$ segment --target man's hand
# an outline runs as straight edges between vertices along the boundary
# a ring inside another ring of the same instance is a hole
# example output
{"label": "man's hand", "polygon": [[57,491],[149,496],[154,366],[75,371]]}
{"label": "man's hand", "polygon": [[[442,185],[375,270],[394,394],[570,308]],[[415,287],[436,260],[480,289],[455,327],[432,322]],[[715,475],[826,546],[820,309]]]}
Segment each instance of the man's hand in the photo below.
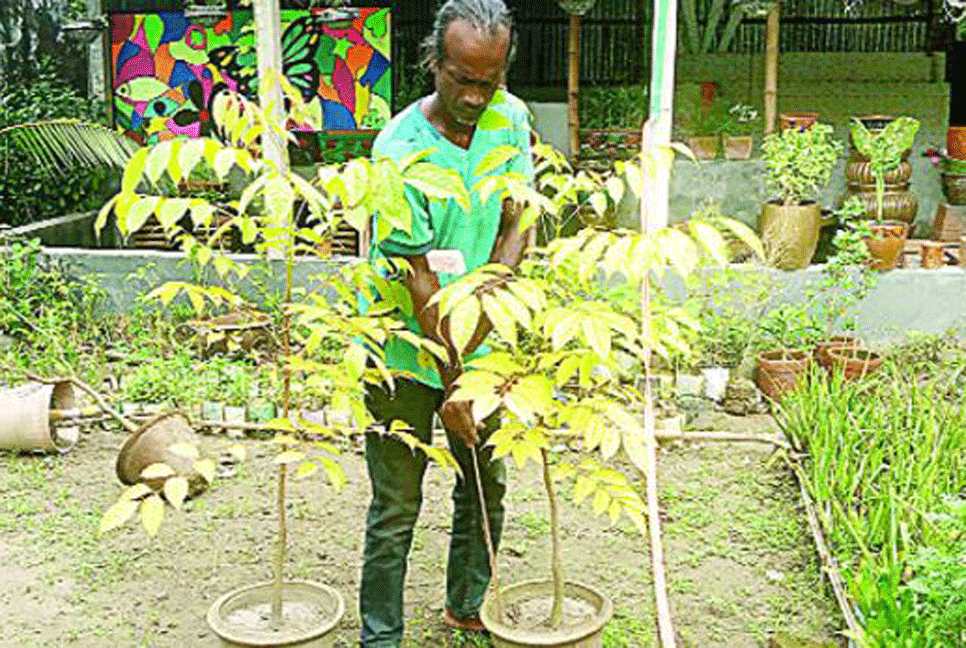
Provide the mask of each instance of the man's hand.
{"label": "man's hand", "polygon": [[474,447],[479,444],[480,438],[472,414],[472,403],[468,401],[462,401],[454,402],[447,399],[439,410],[440,417],[445,428],[460,437],[468,447]]}
{"label": "man's hand", "polygon": [[528,240],[527,233],[520,231],[520,220],[522,212],[522,208],[514,203],[510,198],[504,199],[500,226],[490,259],[491,263],[498,263],[512,268],[518,266],[524,255]]}

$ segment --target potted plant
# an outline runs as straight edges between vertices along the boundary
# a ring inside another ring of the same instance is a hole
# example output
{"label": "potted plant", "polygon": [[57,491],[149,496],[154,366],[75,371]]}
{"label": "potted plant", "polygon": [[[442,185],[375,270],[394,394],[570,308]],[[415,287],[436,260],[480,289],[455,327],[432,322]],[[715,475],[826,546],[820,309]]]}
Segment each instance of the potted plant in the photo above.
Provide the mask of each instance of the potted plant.
{"label": "potted plant", "polygon": [[739,103],[732,106],[729,110],[729,118],[722,129],[725,157],[730,160],[746,160],[751,158],[754,142],[752,133],[755,125],[758,121],[758,111],[749,105]]}
{"label": "potted plant", "polygon": [[941,163],[941,180],[943,192],[948,205],[961,206],[966,205],[966,160],[959,160],[946,156]]}
{"label": "potted plant", "polygon": [[730,116],[721,103],[716,101],[707,106],[698,103],[694,107],[690,117],[684,121],[680,129],[685,138],[685,142],[694,155],[699,160],[711,160],[718,157],[721,146],[722,134],[726,126],[730,121]]}
{"label": "potted plant", "polygon": [[822,268],[821,278],[814,289],[809,290],[809,301],[816,306],[818,319],[823,322],[822,338],[815,345],[814,358],[819,365],[827,369],[832,366],[832,358],[828,355],[829,350],[838,348],[855,349],[861,348],[861,342],[854,336],[855,318],[846,316],[849,309],[866,297],[877,284],[877,275],[871,271],[871,257],[865,240],[870,234],[867,221],[863,217],[865,210],[861,201],[852,197],[833,213],[840,228],[832,242],[834,252]]}
{"label": "potted plant", "polygon": [[[910,223],[915,219],[916,207],[915,198],[908,190],[911,167],[907,161],[920,125],[917,120],[907,117],[890,120],[884,118],[854,119],[851,128],[852,141],[860,165],[867,167],[867,173],[852,172],[859,180],[858,184],[850,182],[850,194],[855,194],[867,202],[867,216],[874,220],[870,225],[873,234],[866,240],[876,261],[875,269],[884,270],[893,269],[903,250]],[[875,184],[871,187],[862,181],[866,173],[872,176]],[[874,189],[873,209],[869,210],[870,189]],[[886,199],[887,183],[889,187],[890,202],[887,210]],[[910,168],[907,172],[903,170],[904,165]]]}
{"label": "potted plant", "polygon": [[[327,402],[332,409],[365,425],[368,419],[363,397],[365,383],[388,380],[380,349],[387,336],[406,333],[387,313],[406,306],[377,270],[366,263],[348,268],[332,283],[339,300],[317,287],[296,302],[292,278],[299,239],[321,239],[343,220],[361,228],[375,211],[392,227],[409,229],[409,214],[402,196],[408,185],[416,185],[434,200],[470,201],[457,175],[421,161],[418,155],[400,167],[389,160],[353,160],[344,164],[322,167],[311,182],[296,176],[282,164],[263,158],[259,149],[269,140],[285,141],[287,119],[271,120],[260,106],[236,94],[223,94],[216,100],[212,113],[227,140],[201,139],[143,149],[133,156],[125,170],[121,191],[104,206],[96,222],[101,230],[113,214],[123,235],[138,228],[153,212],[168,229],[187,214],[195,223],[210,220],[215,208],[202,198],[183,199],[151,194],[166,171],[174,182],[187,177],[198,164],[207,164],[221,179],[236,171],[244,174],[248,183],[232,217],[203,242],[202,265],[212,265],[220,277],[248,272],[239,262],[210,248],[224,230],[234,229],[267,260],[281,260],[285,273],[282,318],[282,415],[265,426],[280,433],[272,440],[279,450],[273,461],[278,470],[277,525],[272,582],[243,587],[224,594],[208,609],[207,622],[226,646],[309,646],[324,642],[343,614],[344,602],[337,590],[319,583],[284,579],[287,547],[286,492],[289,481],[323,471],[337,489],[344,478],[334,457],[339,452],[329,439],[349,433],[350,425],[321,425],[298,416],[291,383],[294,372],[304,373],[304,397]],[[187,299],[201,316],[211,307],[242,299],[222,286],[173,282],[158,287],[149,296],[167,305],[177,298]],[[281,75],[273,75],[285,92],[292,113],[288,117],[302,123],[310,119],[299,94]],[[424,445],[395,427],[385,432],[402,437],[412,446],[449,465],[455,465],[444,451]],[[320,359],[317,343],[325,336],[338,337],[346,351],[333,360]],[[377,294],[383,309],[364,317],[358,315],[358,301],[363,294],[372,302]],[[311,211],[319,223],[312,229],[297,226],[299,208]],[[237,616],[247,617],[255,623],[237,623]]]}
{"label": "potted plant", "polygon": [[787,130],[766,136],[762,146],[762,157],[764,161],[764,181],[769,194],[775,198],[764,205],[759,222],[759,229],[769,259],[776,267],[788,270],[808,267],[816,248],[821,222],[821,207],[816,201],[818,192],[827,184],[841,151],[841,144],[832,139],[832,126],[817,124],[808,130]]}
{"label": "potted plant", "polygon": [[814,112],[797,112],[793,113],[782,113],[779,115],[780,125],[780,130],[806,130],[810,129],[818,122],[819,114]]}
{"label": "potted plant", "polygon": [[[649,418],[650,350],[663,355],[687,346],[683,330],[697,325],[682,306],[642,302],[637,286],[672,268],[685,277],[693,273],[703,255],[727,264],[727,246],[720,230],[733,232],[760,250],[752,231],[728,219],[700,220],[650,233],[585,229],[534,251],[515,271],[499,265],[485,266],[442,289],[430,303],[439,305],[440,317],[448,317],[454,348],[463,349],[483,316],[492,324],[491,355],[467,362],[450,399],[473,402],[473,420],[482,420],[498,409],[503,410],[502,423],[489,439],[495,457],[511,456],[520,469],[532,468],[541,475],[546,491],[552,553],[550,578],[502,586],[496,570],[497,560],[491,544],[492,587],[480,615],[496,644],[509,648],[543,646],[573,647],[598,645],[614,606],[606,594],[589,585],[568,580],[564,571],[558,509],[561,480],[573,481],[575,503],[592,502],[596,512],[606,512],[615,524],[623,515],[644,532],[646,508],[622,472],[608,465],[621,451],[636,466],[645,471],[647,448],[651,443],[637,413],[643,405]],[[579,462],[555,453],[560,439],[578,441],[593,458]],[[521,228],[537,221],[552,204],[530,193]],[[643,396],[633,387],[639,366],[644,368],[646,392]],[[642,167],[627,162],[617,172],[640,178]],[[604,277],[622,275],[627,283],[615,289]],[[512,196],[528,195],[509,181],[505,184]],[[603,193],[611,183],[606,177],[596,191]]]}
{"label": "potted plant", "polygon": [[806,305],[785,303],[766,312],[759,322],[756,337],[759,348],[765,349],[758,354],[757,377],[756,382],[764,394],[773,401],[780,402],[785,393],[801,385],[811,366],[813,345],[821,335],[821,329]]}

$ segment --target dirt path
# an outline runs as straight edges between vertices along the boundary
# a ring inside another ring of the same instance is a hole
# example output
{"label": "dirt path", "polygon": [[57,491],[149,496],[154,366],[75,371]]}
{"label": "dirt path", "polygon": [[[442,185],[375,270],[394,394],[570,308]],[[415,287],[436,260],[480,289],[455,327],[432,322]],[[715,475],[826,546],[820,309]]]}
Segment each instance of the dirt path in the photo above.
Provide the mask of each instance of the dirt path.
{"label": "dirt path", "polygon": [[[123,435],[95,428],[64,458],[0,454],[0,648],[101,648],[105,646],[167,648],[217,647],[203,617],[212,600],[230,588],[270,578],[268,558],[272,547],[274,485],[267,446],[251,443],[252,458],[183,513],[168,513],[159,537],[153,541],[133,526],[100,541],[95,536],[100,515],[118,493],[112,466]],[[821,636],[836,616],[820,579],[790,476],[759,447],[689,446],[662,449],[660,460],[672,605],[683,646],[746,648],[762,646],[769,630],[783,629]],[[289,576],[329,582],[346,595],[347,615],[338,630],[340,645],[353,647],[358,630],[356,603],[364,512],[369,495],[362,456],[349,450],[342,459],[350,484],[335,494],[317,477],[295,484],[290,501],[292,547]],[[614,597],[616,613],[604,644],[608,648],[639,648],[655,645],[646,540],[624,525],[612,529],[587,511],[565,506],[566,559],[571,577],[599,587]],[[439,625],[449,514],[449,477],[433,467],[427,474],[423,512],[414,543],[407,591],[408,647],[489,646],[489,642],[469,642]],[[537,475],[511,470],[508,523],[500,564],[508,580],[544,576],[549,552],[542,488]],[[715,429],[749,429],[768,420],[716,420]]]}

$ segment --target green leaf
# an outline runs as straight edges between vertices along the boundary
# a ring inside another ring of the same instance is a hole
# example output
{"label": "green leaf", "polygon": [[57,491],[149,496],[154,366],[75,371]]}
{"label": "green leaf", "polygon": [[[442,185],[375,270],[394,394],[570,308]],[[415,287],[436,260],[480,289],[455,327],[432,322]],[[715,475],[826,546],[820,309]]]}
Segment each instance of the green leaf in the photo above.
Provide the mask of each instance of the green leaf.
{"label": "green leaf", "polygon": [[188,482],[186,478],[182,477],[173,477],[166,480],[164,484],[163,490],[166,500],[176,509],[180,510],[182,505],[188,494]]}
{"label": "green leaf", "polygon": [[145,175],[153,184],[157,184],[167,168],[168,163],[171,157],[172,145],[172,141],[165,141],[151,148],[147,157],[145,165]]}
{"label": "green leaf", "polygon": [[119,219],[118,224],[123,234],[132,233],[140,230],[154,213],[161,198],[155,197],[140,197],[131,204],[122,216],[119,212]]}
{"label": "green leaf", "polygon": [[321,464],[323,469],[328,477],[331,484],[336,491],[341,491],[346,483],[346,478],[342,467],[330,457],[321,456],[317,458]]}
{"label": "green leaf", "polygon": [[201,162],[204,155],[205,145],[205,138],[198,138],[187,141],[183,144],[178,155],[178,161],[185,177],[189,177],[194,168]]}
{"label": "green leaf", "polygon": [[150,150],[146,148],[140,148],[132,157],[128,163],[124,171],[121,188],[121,193],[127,194],[131,194],[135,193],[139,184],[146,165],[147,158]]}
{"label": "green leaf", "polygon": [[407,168],[403,175],[403,181],[431,199],[438,200],[453,199],[459,207],[467,211],[470,209],[470,197],[466,189],[461,176],[458,172],[452,169],[445,169],[434,164],[418,163]]}
{"label": "green leaf", "polygon": [[178,443],[175,443],[168,447],[168,450],[174,454],[187,459],[192,460],[198,459],[200,455],[197,446],[191,443],[185,442]]}
{"label": "green leaf", "polygon": [[159,221],[166,231],[173,229],[178,222],[184,215],[190,206],[191,201],[187,199],[173,199],[169,198],[161,200],[155,212]]}
{"label": "green leaf", "polygon": [[516,347],[518,339],[515,319],[507,309],[491,295],[485,293],[482,297],[482,305],[484,313],[497,331],[501,338],[514,348]]}
{"label": "green leaf", "polygon": [[301,479],[309,477],[318,471],[319,465],[313,461],[305,461],[299,465],[295,472],[294,477],[297,479]]}
{"label": "green leaf", "polygon": [[285,451],[281,453],[274,458],[273,463],[277,465],[286,465],[300,462],[305,459],[305,452],[297,451],[289,450],[291,451]]}
{"label": "green leaf", "polygon": [[132,499],[121,499],[111,506],[104,514],[101,519],[98,532],[99,536],[123,525],[128,521],[138,508],[139,501]]}
{"label": "green leaf", "polygon": [[477,128],[481,130],[487,131],[507,129],[513,129],[513,124],[509,119],[498,111],[492,109],[488,109],[484,113],[477,124]]}
{"label": "green leaf", "polygon": [[129,487],[124,491],[119,499],[126,500],[136,500],[154,492],[150,487],[143,483],[139,483]]}
{"label": "green leaf", "polygon": [[160,529],[164,514],[164,504],[160,497],[156,495],[152,495],[141,502],[139,513],[140,519],[148,535],[152,537],[156,536]]}
{"label": "green leaf", "polygon": [[725,240],[717,229],[708,224],[692,220],[689,224],[691,230],[700,244],[712,257],[716,262],[722,265],[727,265],[728,261],[728,248]]}
{"label": "green leaf", "polygon": [[480,161],[477,165],[474,172],[475,176],[484,176],[506,164],[513,159],[522,154],[521,148],[509,145],[503,145],[491,149]]}

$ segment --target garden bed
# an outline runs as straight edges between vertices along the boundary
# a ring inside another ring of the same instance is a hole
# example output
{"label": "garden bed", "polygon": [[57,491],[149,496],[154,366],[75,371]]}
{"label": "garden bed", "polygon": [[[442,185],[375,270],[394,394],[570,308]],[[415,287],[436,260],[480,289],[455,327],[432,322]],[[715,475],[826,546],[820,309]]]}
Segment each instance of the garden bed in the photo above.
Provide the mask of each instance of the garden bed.
{"label": "garden bed", "polygon": [[[266,559],[271,549],[271,448],[247,441],[252,456],[183,513],[172,513],[155,542],[133,526],[98,541],[95,535],[100,515],[119,491],[112,466],[124,435],[97,427],[86,433],[72,453],[61,457],[0,454],[0,557],[8,567],[0,573],[0,611],[5,621],[1,648],[100,648],[107,644],[179,648],[217,645],[204,622],[204,612],[218,594],[236,585],[270,578]],[[665,448],[660,460],[671,598],[681,644],[709,648],[757,648],[776,630],[821,637],[838,627],[834,605],[825,593],[790,474],[764,450],[750,445],[690,445]],[[363,458],[349,447],[342,459],[349,485],[336,496],[316,478],[297,483],[289,508],[293,538],[291,575],[329,582],[347,597],[347,616],[339,628],[339,646],[353,646],[358,632],[356,605],[364,520],[369,494]],[[646,542],[629,526],[608,527],[604,519],[590,520],[568,505],[562,509],[571,571],[582,581],[603,588],[615,598],[617,612],[604,643],[609,648],[640,648],[656,644]],[[449,519],[449,476],[432,467],[425,481],[425,500],[414,543],[407,592],[407,647],[474,646],[440,625]],[[510,514],[501,557],[502,573],[517,580],[542,574],[549,559],[539,479],[512,471],[508,502]],[[743,431],[771,423],[768,418],[715,419],[701,425]]]}

